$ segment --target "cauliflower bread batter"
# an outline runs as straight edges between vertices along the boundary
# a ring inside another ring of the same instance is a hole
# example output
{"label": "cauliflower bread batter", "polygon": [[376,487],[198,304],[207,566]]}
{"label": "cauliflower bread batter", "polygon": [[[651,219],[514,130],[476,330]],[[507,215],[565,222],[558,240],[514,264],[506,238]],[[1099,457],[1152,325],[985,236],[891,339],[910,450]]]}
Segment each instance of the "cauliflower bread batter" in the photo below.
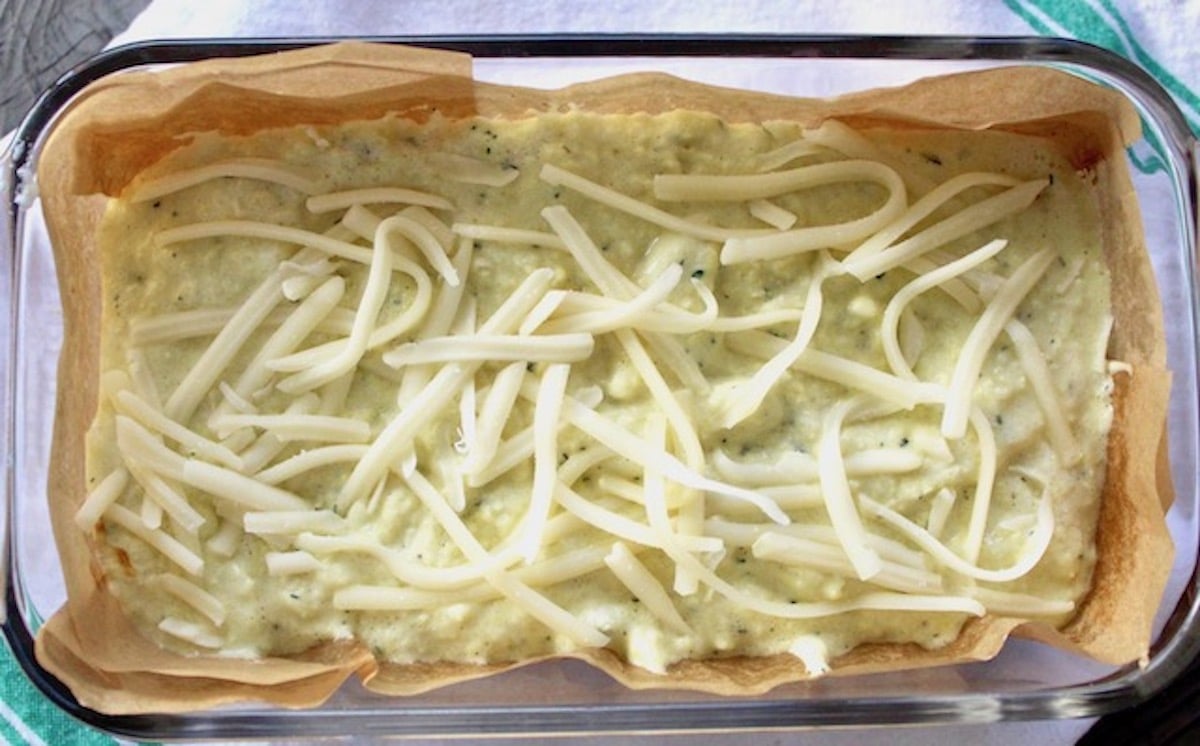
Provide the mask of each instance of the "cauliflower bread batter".
{"label": "cauliflower bread batter", "polygon": [[1121,665],[1144,656],[1172,553],[1162,514],[1171,490],[1161,451],[1168,387],[1160,306],[1120,148],[1137,137],[1137,114],[1115,94],[1056,71],[1019,68],[952,76],[825,101],[780,98],[637,74],[549,92],[474,83],[465,57],[384,45],[347,44],[241,60],[220,60],[104,81],[74,106],[47,143],[37,177],[58,264],[65,328],[49,494],[69,602],[38,632],[38,660],[100,712],[174,712],[258,699],[291,707],[317,706],[353,676],[372,692],[407,695],[544,659],[581,658],[627,685],[746,695],[814,676],[882,671],[990,658],[1015,633]]}
{"label": "cauliflower bread batter", "polygon": [[552,115],[518,121],[396,119],[199,141],[157,166],[111,206],[104,224],[103,402],[89,439],[89,497],[77,515],[80,528],[103,536],[105,574],[136,624],[166,647],[252,657],[298,653],[329,639],[358,639],[383,661],[497,663],[602,646],[655,673],[682,659],[793,652],[811,675],[862,642],[911,642],[934,648],[953,640],[967,617],[988,613],[1065,621],[1088,589],[1110,411],[1108,281],[1086,179],[1039,139],[1010,134],[855,131],[835,121],[807,130],[796,124],[730,125],[709,114],[680,112],[655,116]]}

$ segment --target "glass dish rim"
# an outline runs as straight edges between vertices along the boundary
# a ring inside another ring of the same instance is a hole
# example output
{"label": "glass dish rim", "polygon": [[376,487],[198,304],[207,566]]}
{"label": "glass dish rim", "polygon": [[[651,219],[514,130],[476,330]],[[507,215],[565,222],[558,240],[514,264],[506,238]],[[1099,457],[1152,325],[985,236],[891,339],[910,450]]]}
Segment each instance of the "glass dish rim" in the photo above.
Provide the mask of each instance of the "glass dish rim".
{"label": "glass dish rim", "polygon": [[[1,156],[4,161],[0,182],[7,199],[2,223],[4,238],[12,242],[3,279],[15,311],[15,260],[21,209],[14,196],[33,153],[56,119],[86,85],[105,76],[132,68],[274,52],[344,41],[361,41],[424,46],[468,52],[478,58],[585,57],[695,57],[940,60],[1057,65],[1119,83],[1126,94],[1133,94],[1140,113],[1151,119],[1165,137],[1183,232],[1195,268],[1198,143],[1181,112],[1162,85],[1134,63],[1103,48],[1076,40],[1030,36],[905,36],[758,34],[536,34],[350,37],[330,36],[222,39],[154,40],[118,46],[94,56],[60,77],[27,112]],[[823,700],[744,700],[556,706],[406,706],[401,717],[385,706],[337,714],[362,735],[424,735],[506,733],[574,733],[774,729],[823,725],[961,723],[1100,716],[1141,702],[1170,684],[1200,650],[1200,569],[1195,567],[1145,665],[1126,667],[1094,681],[1052,691],[893,696],[840,702],[835,714]],[[117,736],[140,738],[198,738],[350,733],[344,728],[318,727],[329,711],[204,712],[179,715],[110,716],[81,707],[67,688],[36,664],[21,577],[11,574],[17,560],[11,539],[15,502],[14,469],[5,458],[6,524],[2,550],[4,597],[0,614],[6,639],[23,671],[44,695],[72,717]],[[8,405],[15,391],[15,334],[0,365]],[[0,441],[10,453],[14,426],[11,406],[6,406]],[[1198,314],[1193,270],[1190,304],[1193,323]]]}

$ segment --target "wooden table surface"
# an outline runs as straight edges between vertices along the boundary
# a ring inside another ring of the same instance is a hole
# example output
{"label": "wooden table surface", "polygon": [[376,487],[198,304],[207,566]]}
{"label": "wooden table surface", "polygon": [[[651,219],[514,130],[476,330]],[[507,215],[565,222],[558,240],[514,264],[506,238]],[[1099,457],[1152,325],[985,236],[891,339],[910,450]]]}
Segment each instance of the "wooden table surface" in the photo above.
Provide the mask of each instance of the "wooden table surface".
{"label": "wooden table surface", "polygon": [[[149,0],[55,0],[0,0],[0,133],[11,130],[40,93],[74,65],[99,51],[148,4]],[[1139,707],[1102,718],[1081,741],[1081,746],[1105,746],[1112,743],[1139,744],[1200,744],[1200,661],[1193,664],[1188,673],[1166,691]]]}
{"label": "wooden table surface", "polygon": [[22,115],[32,104],[38,95],[74,64],[101,50],[115,34],[126,28],[139,11],[149,4],[148,0],[0,0],[0,132],[12,130]]}

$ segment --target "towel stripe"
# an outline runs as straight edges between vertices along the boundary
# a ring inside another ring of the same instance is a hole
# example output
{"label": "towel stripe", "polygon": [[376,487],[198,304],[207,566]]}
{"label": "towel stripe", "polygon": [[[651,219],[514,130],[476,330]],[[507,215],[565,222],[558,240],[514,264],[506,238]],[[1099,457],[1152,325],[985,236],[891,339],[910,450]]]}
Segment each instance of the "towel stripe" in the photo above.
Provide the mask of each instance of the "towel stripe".
{"label": "towel stripe", "polygon": [[[1118,10],[1106,0],[1005,0],[1006,5],[1039,33],[1082,40],[1105,47],[1141,65],[1154,75],[1174,97],[1191,129],[1200,132],[1200,102],[1194,93],[1176,79],[1132,38],[1131,30]],[[1131,162],[1138,171],[1147,175],[1166,170],[1167,157],[1164,146],[1157,134],[1147,127],[1143,127],[1145,142],[1133,146],[1128,151]]]}
{"label": "towel stripe", "polygon": [[1110,18],[1129,51],[1129,55],[1145,68],[1178,100],[1185,116],[1194,132],[1200,133],[1200,95],[1190,89],[1177,78],[1156,58],[1147,52],[1137,40],[1127,21],[1110,0],[1100,0],[1104,15]]}
{"label": "towel stripe", "polygon": [[1185,85],[1139,43],[1120,10],[1109,0],[1006,0],[1006,5],[1039,32],[1060,36],[1071,37],[1097,44],[1123,55],[1142,66],[1158,80],[1175,98],[1193,131],[1200,133],[1200,96]]}
{"label": "towel stripe", "polygon": [[0,715],[22,740],[22,741],[30,746],[46,746],[45,742],[21,719],[19,715],[4,702],[0,700]]}
{"label": "towel stripe", "polygon": [[10,744],[32,744],[36,746],[65,743],[82,746],[111,746],[115,739],[82,725],[62,712],[33,686],[5,645],[0,642],[0,746]]}

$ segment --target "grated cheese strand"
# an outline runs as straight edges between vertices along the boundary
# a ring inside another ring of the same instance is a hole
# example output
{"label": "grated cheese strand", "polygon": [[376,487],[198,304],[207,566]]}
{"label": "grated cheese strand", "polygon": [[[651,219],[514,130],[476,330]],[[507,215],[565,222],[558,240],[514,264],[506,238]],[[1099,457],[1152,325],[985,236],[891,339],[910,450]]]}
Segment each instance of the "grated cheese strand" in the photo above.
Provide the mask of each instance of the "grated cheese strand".
{"label": "grated cheese strand", "polygon": [[[241,452],[245,465],[244,473],[249,474],[259,471],[285,449],[285,442],[270,431],[265,431],[255,439],[253,429],[247,428],[237,432],[247,435],[252,442]],[[291,400],[283,412],[284,416],[311,414],[319,405],[320,401],[316,393],[310,392],[304,396]]]}
{"label": "grated cheese strand", "polygon": [[907,204],[907,193],[903,181],[895,171],[882,164],[863,161],[845,161],[807,167],[799,171],[810,169],[828,169],[839,176],[838,180],[863,180],[878,183],[888,191],[888,197],[880,207],[865,216],[836,224],[803,227],[756,237],[738,237],[727,239],[721,249],[720,260],[723,265],[778,259],[804,252],[842,246],[862,239],[880,230],[901,216]]}
{"label": "grated cheese strand", "polygon": [[[949,394],[944,387],[933,383],[906,380],[856,361],[830,354],[808,346],[793,365],[797,370],[879,398],[901,409],[910,410],[919,404],[943,403]],[[780,353],[789,342],[764,332],[752,330],[727,337],[725,343],[731,351],[760,358],[767,358]]]}
{"label": "grated cheese strand", "polygon": [[788,524],[791,520],[779,507],[759,493],[705,477],[691,469],[667,452],[650,444],[634,435],[617,424],[588,408],[569,395],[564,400],[564,411],[569,422],[619,455],[643,466],[652,464],[672,480],[690,488],[714,493],[745,501],[757,507],[770,519],[781,524]]}
{"label": "grated cheese strand", "polygon": [[665,415],[679,446],[683,452],[684,461],[691,469],[702,469],[705,460],[700,438],[691,419],[685,411],[677,396],[671,390],[649,354],[636,335],[631,330],[621,329],[615,332],[616,338],[653,398],[658,409]]}
{"label": "grated cheese strand", "polygon": [[[337,305],[343,297],[345,289],[345,280],[339,276],[334,276],[325,281],[302,301],[262,345],[252,360],[248,363],[232,386],[232,391],[241,397],[249,397],[268,383],[274,371],[268,363],[295,350],[317,327],[320,323]],[[227,406],[218,406],[214,412],[214,417],[228,413],[231,408]]]}
{"label": "grated cheese strand", "polygon": [[852,564],[860,580],[871,580],[882,568],[879,556],[868,544],[867,537],[851,492],[845,468],[840,441],[843,421],[853,408],[858,406],[859,400],[851,399],[837,402],[826,412],[817,451],[818,469],[827,512],[845,553]]}
{"label": "grated cheese strand", "polygon": [[203,559],[174,538],[161,530],[147,528],[139,516],[118,503],[113,503],[105,511],[103,515],[156,550],[190,575],[198,577],[202,574],[204,566]]}
{"label": "grated cheese strand", "polygon": [[107,474],[87,496],[76,512],[74,519],[77,526],[85,532],[91,532],[109,506],[115,503],[125,491],[129,483],[129,471],[123,467],[118,467]]}
{"label": "grated cheese strand", "polygon": [[284,299],[281,291],[282,269],[276,268],[259,284],[226,325],[216,336],[170,395],[164,407],[165,416],[180,423],[189,421],[202,400],[215,385],[233,359],[267,316]]}
{"label": "grated cheese strand", "polygon": [[400,214],[417,222],[432,234],[445,253],[449,254],[456,241],[455,235],[448,224],[423,206],[417,205],[411,205],[401,210]]}
{"label": "grated cheese strand", "polygon": [[1026,326],[1016,319],[1010,319],[1005,326],[1005,332],[1013,343],[1020,362],[1042,412],[1049,440],[1062,466],[1071,467],[1082,458],[1082,452],[1072,432],[1064,411],[1060,396],[1052,379],[1046,359],[1033,335]]}
{"label": "grated cheese strand", "polygon": [[346,530],[348,526],[346,520],[332,511],[323,509],[303,510],[253,511],[243,514],[243,528],[248,533],[260,534],[293,535],[303,532],[340,533]]}
{"label": "grated cheese strand", "polygon": [[313,194],[320,190],[318,180],[294,165],[281,161],[259,158],[233,158],[172,173],[136,184],[125,197],[130,203],[138,203],[157,199],[214,179],[232,177],[265,181],[282,185],[305,194]]}
{"label": "grated cheese strand", "polygon": [[[937,288],[947,295],[966,311],[970,313],[978,313],[983,306],[983,302],[978,294],[971,289],[963,280],[952,278],[940,284]],[[940,266],[955,260],[954,256],[935,250],[930,250],[926,255],[909,259],[898,266],[918,276],[933,272]],[[964,279],[979,275],[981,271],[977,269],[964,275]],[[936,256],[940,261],[933,261]],[[940,260],[944,255],[944,261]]]}
{"label": "grated cheese strand", "polygon": [[724,478],[739,484],[755,486],[811,481],[818,480],[819,474],[816,459],[809,454],[798,451],[787,451],[773,462],[755,463],[738,462],[728,456],[723,450],[718,449],[712,452],[710,462],[715,471]]}
{"label": "grated cheese strand", "polygon": [[566,246],[557,235],[541,231],[457,222],[451,225],[451,230],[456,234],[470,239],[500,243],[515,244],[564,250]]}
{"label": "grated cheese strand", "polygon": [[226,610],[222,601],[199,586],[177,575],[171,574],[164,574],[155,577],[153,582],[161,587],[169,593],[201,614],[216,626],[223,626],[226,616]]}
{"label": "grated cheese strand", "polygon": [[874,254],[844,263],[845,269],[859,279],[863,281],[894,268],[913,258],[968,234],[1018,213],[1028,207],[1049,182],[1045,178],[1022,183],[999,194],[982,200],[928,227],[906,239]]}
{"label": "grated cheese strand", "polygon": [[[133,347],[131,351],[142,347],[159,344],[167,344],[196,337],[213,336],[226,326],[236,313],[237,308],[212,308],[166,313],[132,319],[130,323],[128,341]],[[328,318],[320,323],[316,329],[324,332],[337,333],[349,329],[350,323],[344,318],[347,313],[352,321],[352,312],[347,309],[335,309]],[[262,327],[276,327],[283,322],[288,314],[287,309],[276,308],[263,322]]]}
{"label": "grated cheese strand", "polygon": [[[404,554],[358,535],[328,536],[305,532],[298,535],[294,541],[297,547],[311,553],[328,554],[341,552],[366,554],[383,564],[392,575],[403,584],[423,589],[444,590],[456,590],[469,586],[483,577],[483,565],[469,563],[448,567],[430,567],[410,559]],[[496,560],[501,567],[518,560],[517,554],[513,552]]]}
{"label": "grated cheese strand", "polygon": [[[414,335],[414,339],[421,340],[448,334],[453,324],[455,315],[461,304],[474,253],[473,242],[467,239],[460,239],[452,261],[458,274],[462,281],[459,286],[442,285],[436,299],[431,304],[428,312]],[[433,373],[433,366],[410,366],[404,370],[397,395],[397,403],[402,406],[409,401],[429,380]]]}
{"label": "grated cheese strand", "polygon": [[157,626],[160,631],[199,647],[215,650],[221,648],[224,640],[219,636],[209,631],[202,625],[166,615]]}
{"label": "grated cheese strand", "polygon": [[552,164],[545,163],[538,176],[548,184],[566,187],[602,204],[672,231],[705,240],[722,241],[730,238],[759,235],[770,232],[770,229],[736,229],[722,228],[684,219],[565,170]]}
{"label": "grated cheese strand", "polygon": [[[570,253],[591,281],[606,295],[626,302],[640,291],[640,287],[607,261],[586,232],[565,207],[557,205],[542,210],[541,215],[566,244]],[[651,345],[664,364],[668,366],[685,387],[698,391],[707,391],[711,385],[703,375],[696,362],[684,349],[678,340],[666,335],[653,333],[646,335],[647,343]]]}
{"label": "grated cheese strand", "polygon": [[[433,294],[432,283],[427,273],[418,265],[399,254],[393,253],[391,260],[394,270],[398,270],[414,279],[416,289],[411,301],[401,312],[373,329],[367,339],[366,350],[375,350],[409,331],[422,321],[430,309]],[[275,371],[300,371],[334,357],[345,354],[349,339],[338,339],[283,357],[277,357],[268,363],[267,367]],[[333,331],[341,332],[348,336],[353,331],[354,315],[351,311],[350,323]]]}
{"label": "grated cheese strand", "polygon": [[[534,452],[534,427],[530,425],[500,444],[492,461],[483,469],[469,476],[469,486],[477,488],[487,484],[530,459]],[[595,408],[603,399],[603,395],[598,387],[589,387],[575,392],[575,398],[588,408]],[[566,426],[566,421],[562,420],[556,425],[560,429]],[[536,399],[536,394],[528,398]],[[522,389],[522,394],[527,393]]]}
{"label": "grated cheese strand", "polygon": [[206,549],[214,555],[225,558],[232,557],[243,540],[243,531],[236,521],[228,520],[223,520],[216,533],[211,536],[205,544]]}
{"label": "grated cheese strand", "polygon": [[[597,487],[602,494],[616,497],[628,502],[639,505],[644,505],[644,490],[641,480],[642,474],[635,469],[629,477],[612,474],[600,474],[595,482]],[[687,503],[679,498],[678,492],[673,491],[665,499],[669,509],[678,509]]]}
{"label": "grated cheese strand", "polygon": [[370,209],[360,204],[350,206],[343,214],[337,226],[350,233],[353,237],[347,240],[361,239],[368,242],[373,242],[374,236],[383,218]]}
{"label": "grated cheese strand", "polygon": [[157,233],[154,238],[155,245],[162,247],[178,243],[218,237],[235,237],[254,238],[309,247],[327,254],[367,265],[372,262],[372,251],[365,247],[302,229],[262,222],[243,220],[220,220],[196,223],[169,229]]}
{"label": "grated cheese strand", "polygon": [[540,214],[562,240],[566,246],[568,251],[591,281],[606,295],[623,301],[633,297],[641,291],[640,287],[607,260],[571,213],[561,204],[542,209]]}
{"label": "grated cheese strand", "polygon": [[453,210],[453,204],[443,197],[434,194],[406,188],[392,187],[376,187],[332,192],[311,196],[306,201],[306,209],[314,213],[322,213],[351,208],[356,205],[379,204],[394,204],[416,205],[439,210]]}
{"label": "grated cheese strand", "polygon": [[955,491],[947,487],[942,487],[933,497],[927,520],[926,529],[932,537],[940,539],[956,500]]}
{"label": "grated cheese strand", "polygon": [[582,449],[571,454],[558,470],[558,480],[568,487],[573,486],[587,471],[605,461],[611,459],[614,455],[611,450],[597,443],[591,443]]}
{"label": "grated cheese strand", "polygon": [[849,263],[878,253],[891,245],[904,234],[930,215],[937,209],[968,189],[981,186],[1000,186],[1013,187],[1019,185],[1020,181],[1004,174],[994,173],[971,172],[958,175],[942,183],[912,204],[898,219],[867,239],[846,256],[845,261]]}
{"label": "grated cheese strand", "polygon": [[[455,363],[442,368],[423,388],[420,393],[389,422],[370,445],[368,451],[358,463],[338,493],[336,502],[339,512],[343,512],[366,493],[403,454],[419,430],[446,407],[478,367],[478,362]],[[554,274],[549,268],[542,268],[529,274],[521,284],[479,329],[480,334],[504,334],[514,329],[546,292]]]}
{"label": "grated cheese strand", "polygon": [[773,171],[799,158],[822,152],[822,148],[817,144],[802,138],[798,139],[758,156],[755,169],[760,172]]}
{"label": "grated cheese strand", "polygon": [[324,564],[310,553],[301,550],[283,552],[266,552],[265,561],[269,575],[276,577],[303,574],[317,573],[324,569]]}
{"label": "grated cheese strand", "polygon": [[131,390],[125,389],[116,394],[117,411],[128,415],[152,430],[176,442],[182,448],[212,461],[236,470],[241,470],[243,466],[242,459],[222,444],[212,441],[168,418],[139,397]]}
{"label": "grated cheese strand", "polygon": [[1052,249],[1042,249],[1024,262],[1002,285],[972,329],[963,345],[963,351],[956,362],[949,386],[950,396],[947,400],[942,419],[942,434],[948,438],[959,438],[965,434],[973,390],[990,347],[1024,298],[1040,279],[1056,255]]}
{"label": "grated cheese strand", "polygon": [[[847,578],[857,578],[857,572],[840,547],[832,546],[768,530],[763,532],[751,545],[752,554],[756,558],[793,566],[815,568]],[[874,585],[891,590],[907,593],[938,593],[944,590],[941,575],[928,571],[882,561],[880,571],[869,581]]]}
{"label": "grated cheese strand", "polygon": [[286,263],[280,264],[285,270],[285,276],[281,283],[281,291],[287,301],[298,302],[304,300],[321,285],[323,280],[332,275],[336,267],[336,263],[324,258],[321,263],[327,266],[327,271],[322,274],[310,273],[295,273],[293,268]]}
{"label": "grated cheese strand", "polygon": [[458,286],[462,281],[454,265],[443,247],[429,229],[416,219],[402,213],[386,219],[380,224],[383,231],[394,231],[410,241],[417,248],[428,263],[443,279],[449,286]]}
{"label": "grated cheese strand", "polygon": [[807,619],[831,616],[853,610],[926,611],[966,613],[978,617],[985,613],[984,607],[976,600],[962,596],[918,594],[903,594],[891,592],[869,592],[855,598],[838,602],[808,602],[774,601],[743,591],[715,574],[712,570],[676,544],[669,530],[669,519],[664,501],[659,498],[660,492],[655,483],[662,480],[652,472],[647,475],[647,517],[666,540],[663,549],[673,561],[695,575],[699,581],[737,606],[770,616],[797,619]]}
{"label": "grated cheese strand", "polygon": [[[218,406],[224,405],[230,411],[235,411],[241,413],[254,413],[258,411],[258,407],[246,398],[238,394],[229,384],[221,380],[218,384],[218,389],[222,396],[222,402]],[[226,446],[223,442],[221,445]]]}
{"label": "grated cheese strand", "polygon": [[[392,610],[442,608],[459,603],[478,603],[503,597],[499,591],[485,582],[476,582],[467,586],[451,590],[433,590],[421,588],[398,588],[394,586],[366,585],[349,586],[334,593],[333,608],[361,610]],[[566,552],[553,560],[514,568],[509,572],[516,579],[532,587],[548,586],[578,578],[603,568],[606,549],[590,546]]]}
{"label": "grated cheese strand", "polygon": [[[802,137],[806,141],[851,158],[879,161],[886,164],[892,161],[887,152],[859,131],[837,120],[830,119],[823,122],[817,127],[804,129]],[[931,189],[932,185],[928,180],[911,170],[897,168],[902,174],[907,188],[916,193],[925,193]]]}
{"label": "grated cheese strand", "polygon": [[757,199],[749,201],[748,208],[751,215],[779,230],[785,231],[791,228],[798,219],[796,214],[785,209],[766,199]]}
{"label": "grated cheese strand", "polygon": [[180,481],[184,457],[170,449],[155,435],[135,420],[125,415],[118,414],[114,419],[114,426],[118,449],[124,458],[131,459],[145,467],[176,482]]}
{"label": "grated cheese strand", "polygon": [[[560,506],[585,522],[616,538],[652,548],[662,548],[662,543],[658,534],[645,524],[605,507],[598,502],[585,498],[560,480],[555,485],[554,499]],[[708,536],[678,535],[676,539],[681,549],[691,552],[720,552],[725,546],[720,539]]]}
{"label": "grated cheese strand", "polygon": [[256,473],[254,479],[267,485],[275,485],[321,467],[337,463],[356,462],[366,451],[366,445],[347,444],[321,447],[303,451]]}
{"label": "grated cheese strand", "polygon": [[613,544],[609,553],[604,557],[604,562],[621,583],[658,619],[679,635],[692,636],[694,632],[679,613],[674,604],[660,582],[624,543],[618,541]]}
{"label": "grated cheese strand", "polygon": [[[722,540],[732,547],[750,547],[765,534],[770,533],[815,543],[838,550],[840,557],[845,557],[836,531],[830,525],[796,523],[786,526],[779,526],[768,523],[738,523],[719,518],[710,518],[705,521],[705,533]],[[886,562],[914,570],[927,570],[927,556],[921,551],[911,548],[906,543],[868,532],[868,543]]]}
{"label": "grated cheese strand", "polygon": [[[699,435],[692,421],[676,396],[670,389],[654,362],[636,335],[630,329],[620,329],[615,332],[616,338],[653,398],[659,411],[663,413],[674,435],[676,443],[683,453],[683,461],[687,467],[699,473],[704,470],[705,458]],[[683,497],[684,503],[677,520],[677,531],[684,535],[696,535],[701,531],[705,512],[705,500],[703,492],[691,488]],[[686,596],[695,591],[698,585],[694,578],[682,571],[676,577],[674,586],[677,591]]]}
{"label": "grated cheese strand", "polygon": [[429,159],[433,167],[441,172],[441,176],[450,180],[463,183],[494,187],[506,186],[518,178],[520,172],[516,167],[503,165],[455,153],[441,152],[430,154]]}
{"label": "grated cheese strand", "polygon": [[269,485],[262,484],[249,477],[196,460],[185,460],[182,467],[179,481],[245,508],[260,510],[294,510],[309,508],[307,502],[294,494]]}
{"label": "grated cheese strand", "polygon": [[1077,605],[1069,599],[1046,599],[1031,595],[1011,592],[977,586],[971,589],[970,594],[985,605],[990,613],[1023,618],[1066,615],[1074,611]]}
{"label": "grated cheese strand", "polygon": [[[843,182],[871,181],[889,187],[899,182],[899,177],[894,170],[876,161],[856,159],[814,164],[784,171],[773,171],[768,173],[724,175],[712,174],[656,174],[653,178],[653,192],[657,199],[667,201],[745,201],[770,198],[805,189]],[[901,184],[900,192],[903,197],[904,190]]]}
{"label": "grated cheese strand", "polygon": [[[160,477],[138,465],[131,457],[126,460],[126,467],[133,478],[141,486],[145,496],[170,517],[173,523],[186,533],[196,535],[205,522],[204,516],[191,506],[186,497]],[[158,528],[161,512],[156,516],[152,511],[150,520],[145,522],[148,528]],[[143,503],[143,518],[147,517]]]}
{"label": "grated cheese strand", "polygon": [[[626,302],[612,304],[608,309],[574,314],[547,322],[539,327],[543,334],[574,332],[604,333],[636,324],[637,319],[667,299],[683,277],[683,267],[677,264],[673,264],[668,267],[646,287]],[[562,293],[560,303],[569,300],[574,293]]]}
{"label": "grated cheese strand", "polygon": [[293,395],[303,393],[319,387],[345,374],[355,366],[366,351],[380,311],[386,298],[394,259],[390,239],[394,223],[398,218],[393,217],[382,222],[376,232],[366,283],[356,309],[352,330],[341,348],[331,357],[309,368],[283,379],[276,384],[279,390]]}
{"label": "grated cheese strand", "polygon": [[259,428],[270,432],[282,442],[306,440],[353,443],[362,443],[370,438],[370,426],[364,421],[353,418],[310,414],[266,414],[228,414],[214,418],[213,426],[222,437],[244,427]]}
{"label": "grated cheese strand", "polygon": [[899,342],[898,331],[901,315],[912,300],[922,293],[966,272],[994,256],[1007,246],[1007,240],[994,240],[958,259],[919,276],[900,289],[887,303],[880,326],[880,338],[887,361],[894,374],[907,380],[918,380],[903,353]]}
{"label": "grated cheese strand", "polygon": [[[798,451],[788,451],[773,462],[753,463],[739,462],[732,459],[721,449],[714,450],[710,462],[716,472],[732,482],[749,486],[774,485],[819,481],[819,469],[817,460],[809,454]],[[877,448],[844,454],[844,466],[848,476],[857,477],[905,473],[917,470],[924,464],[924,458],[909,448]]]}
{"label": "grated cheese strand", "polygon": [[493,382],[484,399],[478,415],[475,434],[467,454],[460,467],[465,475],[477,475],[492,463],[506,423],[515,403],[525,376],[526,368],[524,362],[513,362],[503,368],[495,375]]}
{"label": "grated cheese strand", "polygon": [[[643,468],[641,498],[644,503],[648,523],[651,531],[655,534],[658,544],[663,547],[672,546],[677,547],[678,523],[673,527],[669,520],[666,482],[662,471],[648,462]],[[646,441],[649,446],[667,452],[667,420],[661,413],[655,412],[646,418]],[[681,597],[693,594],[698,590],[699,578],[686,567],[676,562],[673,588]],[[702,529],[702,516],[698,523],[689,533]]]}
{"label": "grated cheese strand", "polygon": [[986,582],[1005,583],[1018,579],[1029,573],[1043,557],[1054,532],[1053,508],[1049,497],[1043,493],[1038,505],[1035,528],[1026,541],[1020,556],[1010,567],[1001,569],[984,569],[960,557],[922,528],[907,518],[885,506],[866,497],[861,498],[863,509],[880,519],[923,550],[936,562],[961,575]]}
{"label": "grated cheese strand", "polygon": [[[671,268],[680,266],[673,263],[634,299],[626,303],[604,296],[575,291],[553,291],[547,294],[546,308],[535,310],[531,317],[539,316],[528,328],[551,332],[590,331],[594,333],[624,327],[645,332],[662,332],[679,335],[702,331],[733,332],[797,321],[803,316],[799,309],[789,308],[770,309],[741,316],[720,317],[716,299],[704,284],[694,279],[692,283],[706,306],[702,313],[683,312],[671,307],[643,311],[643,304],[652,305],[652,289],[676,274]],[[545,320],[556,313],[561,313],[561,317],[541,326]]]}
{"label": "grated cheese strand", "polygon": [[489,554],[432,485],[415,470],[404,475],[405,480],[430,511],[471,565],[480,566],[483,577],[494,587],[533,617],[554,631],[585,647],[602,647],[607,644],[609,637],[564,609],[496,565],[496,556]]}
{"label": "grated cheese strand", "polygon": [[131,347],[126,350],[126,361],[132,389],[142,400],[158,411],[162,411],[162,402],[160,394],[147,358],[145,350],[135,347]]}
{"label": "grated cheese strand", "polygon": [[992,428],[990,419],[977,405],[972,405],[969,420],[971,426],[976,435],[979,463],[967,532],[963,542],[963,556],[970,562],[976,562],[981,549],[988,519],[998,462],[998,454],[994,432]]}
{"label": "grated cheese strand", "polygon": [[515,361],[564,363],[575,362],[589,358],[594,348],[594,336],[587,333],[569,333],[532,336],[475,334],[463,336],[436,337],[400,345],[383,355],[384,363],[395,368],[421,364],[475,361],[482,362]]}
{"label": "grated cheese strand", "polygon": [[[475,376],[468,376],[459,395],[458,409],[459,413],[458,440],[452,446],[458,454],[466,453],[472,448],[476,436],[477,422],[477,388]],[[444,484],[448,484],[452,491],[448,498],[457,513],[465,506],[464,484],[459,471],[451,466],[448,457],[440,460],[439,467]],[[460,309],[460,314],[452,328],[452,335],[464,336],[475,335],[477,324],[477,300],[469,296]]]}
{"label": "grated cheese strand", "polygon": [[[148,529],[154,530],[162,527],[164,511],[160,503],[143,486],[143,491],[142,498],[140,502],[140,515],[143,525]],[[135,472],[131,471],[131,475],[136,477]]]}
{"label": "grated cheese strand", "polygon": [[535,404],[533,430],[534,438],[533,471],[531,496],[523,523],[524,527],[519,543],[526,565],[531,563],[542,549],[542,534],[552,506],[559,458],[558,435],[562,402],[565,396],[570,373],[570,365],[556,364],[547,367],[542,376]]}
{"label": "grated cheese strand", "polygon": [[815,333],[821,317],[823,302],[822,284],[832,271],[828,257],[823,257],[812,275],[807,290],[800,323],[794,339],[764,365],[760,366],[748,380],[735,384],[731,395],[722,408],[721,427],[728,429],[733,428],[756,412],[772,389],[802,355]]}

